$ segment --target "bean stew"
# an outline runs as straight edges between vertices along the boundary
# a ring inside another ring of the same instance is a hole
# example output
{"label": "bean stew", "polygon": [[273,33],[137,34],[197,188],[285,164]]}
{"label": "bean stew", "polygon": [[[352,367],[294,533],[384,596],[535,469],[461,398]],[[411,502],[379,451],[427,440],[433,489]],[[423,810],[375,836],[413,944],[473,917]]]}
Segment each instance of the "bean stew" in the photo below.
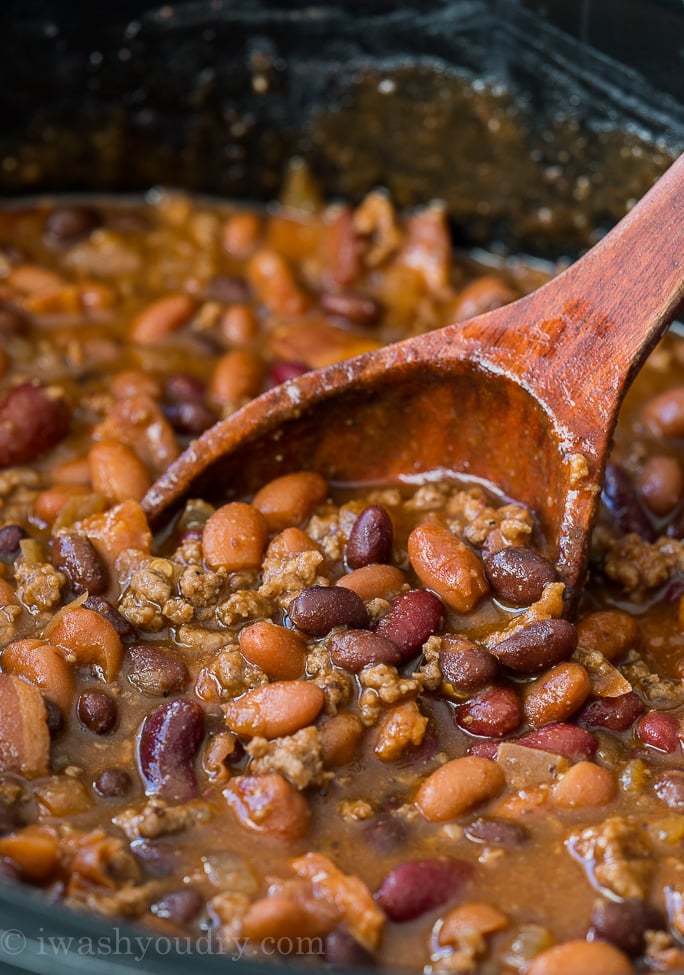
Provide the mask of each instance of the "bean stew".
{"label": "bean stew", "polygon": [[268,211],[241,209],[158,190],[143,201],[42,202],[0,211],[0,849],[2,882],[32,884],[77,909],[133,920],[157,932],[240,939],[246,957],[290,956],[295,962],[486,975],[659,972],[684,969],[684,341],[672,332],[652,355],[624,404],[593,540],[590,578],[577,621],[562,619],[563,591],[531,510],[444,470],[400,483],[333,485],[313,470],[294,471],[263,484],[252,497],[189,500],[173,523],[154,535],[140,506],[148,488],[193,438],[264,390],[309,370],[497,307],[542,284],[555,269],[524,260],[454,254],[444,210],[437,204],[403,214],[379,191],[356,205],[324,205],[304,182]]}

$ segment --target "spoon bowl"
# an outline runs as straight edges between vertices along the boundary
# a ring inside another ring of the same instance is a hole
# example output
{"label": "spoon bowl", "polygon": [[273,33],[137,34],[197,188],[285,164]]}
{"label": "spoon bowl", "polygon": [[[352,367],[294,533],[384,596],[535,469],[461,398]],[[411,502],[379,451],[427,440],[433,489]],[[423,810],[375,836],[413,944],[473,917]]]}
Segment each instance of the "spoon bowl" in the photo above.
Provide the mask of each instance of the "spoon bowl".
{"label": "spoon bowl", "polygon": [[432,472],[458,474],[483,481],[535,512],[544,540],[546,556],[556,563],[565,591],[565,612],[571,615],[581,592],[606,460],[622,399],[633,378],[674,317],[684,296],[684,156],[677,161],[621,223],[578,262],[536,292],[488,314],[413,338],[290,380],[259,397],[196,439],[149,491],[142,505],[154,525],[164,521],[191,493],[221,502],[253,493],[268,480],[293,470],[314,469],[333,482],[355,485],[399,482],[429,476]]}

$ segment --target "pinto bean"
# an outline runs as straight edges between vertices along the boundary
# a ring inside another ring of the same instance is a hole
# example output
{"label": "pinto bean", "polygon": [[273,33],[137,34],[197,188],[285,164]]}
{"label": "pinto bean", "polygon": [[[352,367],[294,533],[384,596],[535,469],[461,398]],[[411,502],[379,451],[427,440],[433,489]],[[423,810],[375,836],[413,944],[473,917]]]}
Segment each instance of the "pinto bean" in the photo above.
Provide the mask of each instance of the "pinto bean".
{"label": "pinto bean", "polygon": [[84,533],[74,530],[62,530],[52,539],[51,558],[53,565],[65,575],[70,587],[75,594],[87,592],[94,595],[100,595],[107,589],[108,583],[107,572],[95,548]]}
{"label": "pinto bean", "polygon": [[274,537],[267,547],[266,558],[288,558],[296,554],[311,551],[321,551],[317,543],[310,538],[305,532],[298,528],[293,527],[285,529]]}
{"label": "pinto bean", "polygon": [[156,645],[142,644],[129,647],[128,654],[129,665],[128,680],[139,692],[151,696],[163,696],[184,690],[189,683],[190,675],[186,664],[175,654]]}
{"label": "pinto bean", "polygon": [[473,865],[464,861],[441,857],[440,858],[407,860],[393,868],[385,877],[376,895],[377,902],[391,920],[395,922],[409,921],[461,895],[473,873]]}
{"label": "pinto bean", "polygon": [[636,693],[632,691],[614,698],[600,698],[591,700],[581,709],[576,719],[577,723],[583,727],[592,728],[604,728],[614,731],[625,731],[631,727],[644,710],[644,705]]}
{"label": "pinto bean", "polygon": [[4,672],[18,676],[39,688],[47,698],[58,706],[63,714],[69,714],[75,691],[75,685],[73,673],[61,654],[55,647],[41,641],[32,639],[25,639],[9,644],[4,650],[2,656],[2,667]]}
{"label": "pinto bean", "polygon": [[440,945],[451,945],[458,947],[464,940],[468,941],[475,936],[483,937],[504,929],[508,926],[510,922],[505,914],[491,905],[483,902],[467,902],[452,909],[445,917],[439,933],[438,940]]}
{"label": "pinto bean", "polygon": [[79,720],[84,726],[94,733],[100,735],[106,735],[112,732],[117,724],[118,716],[118,711],[116,703],[112,697],[103,691],[95,689],[83,690],[79,698],[77,709]]}
{"label": "pinto bean", "polygon": [[389,611],[374,624],[374,632],[396,644],[402,655],[402,660],[406,661],[417,654],[427,639],[437,631],[441,624],[444,614],[444,608],[439,598],[432,592],[420,589],[413,589],[400,594],[392,600]]}
{"label": "pinto bean", "polygon": [[639,719],[635,727],[635,736],[646,745],[659,751],[669,753],[681,753],[684,730],[679,720],[672,715],[655,711],[650,711]]}
{"label": "pinto bean", "polygon": [[245,828],[259,833],[264,837],[288,845],[305,837],[310,825],[311,815],[307,801],[287,780],[277,773],[237,776],[231,779],[223,793],[224,798],[241,825]]}
{"label": "pinto bean", "polygon": [[260,303],[272,313],[284,316],[298,316],[307,310],[311,301],[295,280],[292,270],[284,258],[275,251],[265,248],[256,252],[251,258],[247,266],[247,278]]}
{"label": "pinto bean", "polygon": [[194,761],[204,733],[204,713],[197,703],[184,699],[177,699],[154,708],[145,720],[141,730],[138,744],[140,767],[148,795],[156,795],[167,801],[184,801],[193,797],[197,790]]}
{"label": "pinto bean", "polygon": [[86,496],[89,492],[87,486],[72,484],[56,484],[39,494],[34,503],[34,512],[39,519],[49,525],[53,524],[67,504],[73,499]]}
{"label": "pinto bean", "polygon": [[361,599],[352,590],[337,586],[328,587],[315,585],[303,590],[289,605],[288,614],[293,623],[306,634],[313,636],[324,636],[337,626],[345,626],[356,629],[363,629],[369,625],[368,613]]}
{"label": "pinto bean", "polygon": [[613,775],[608,769],[597,765],[589,761],[581,761],[572,766],[568,770],[553,786],[551,792],[552,802],[557,806],[565,808],[592,808],[606,805],[614,799],[617,793],[617,784]]}
{"label": "pinto bean", "polygon": [[413,529],[408,540],[408,554],[412,566],[423,585],[435,591],[449,607],[459,613],[469,613],[479,601],[489,590],[482,563],[471,549],[446,528],[436,524],[422,524]]}
{"label": "pinto bean", "polygon": [[515,731],[523,720],[523,708],[519,695],[512,687],[500,685],[486,688],[474,695],[454,710],[454,720],[461,729],[475,736],[500,738]]}
{"label": "pinto bean", "polygon": [[484,564],[486,576],[496,596],[507,604],[515,606],[527,606],[540,599],[545,585],[556,581],[556,571],[551,562],[529,549],[518,547],[509,547],[488,556]]}
{"label": "pinto bean", "polygon": [[112,503],[120,503],[130,499],[139,501],[144,497],[152,482],[149,471],[131,447],[114,440],[104,440],[92,445],[88,456],[90,475],[93,490],[107,498]]}
{"label": "pinto bean", "polygon": [[142,345],[148,345],[153,346],[180,329],[189,321],[195,310],[195,302],[190,296],[182,293],[166,295],[149,303],[135,318],[132,323],[130,333],[132,341]]}
{"label": "pinto bean", "polygon": [[445,635],[442,640],[439,656],[439,665],[444,679],[458,691],[468,692],[477,691],[494,681],[499,673],[499,666],[495,657],[486,650],[471,641],[452,635]]}
{"label": "pinto bean", "polygon": [[663,455],[651,456],[646,460],[638,473],[636,483],[642,498],[648,507],[655,515],[662,517],[668,515],[677,505],[684,494],[684,475],[678,461],[673,457]]}
{"label": "pinto bean", "polygon": [[422,783],[417,793],[415,802],[423,817],[430,822],[442,822],[452,819],[473,808],[496,797],[505,787],[505,776],[500,766],[493,760],[472,755],[453,759],[430,774]]}
{"label": "pinto bean", "polygon": [[517,744],[561,755],[572,761],[577,761],[594,757],[597,749],[597,740],[591,733],[575,725],[560,722],[553,724],[546,725],[539,729],[529,732],[516,740]]}
{"label": "pinto bean", "polygon": [[260,392],[264,378],[265,368],[263,360],[255,353],[245,349],[235,349],[226,353],[217,360],[209,382],[208,395],[211,402],[220,408],[233,409],[255,396]]}
{"label": "pinto bean", "polygon": [[326,932],[330,924],[330,919],[325,917],[325,912],[315,912],[307,908],[308,904],[286,894],[275,893],[254,901],[249,907],[242,921],[242,935],[252,941],[273,940],[317,937]]}
{"label": "pinto bean", "polygon": [[229,255],[239,260],[245,260],[252,254],[258,243],[262,229],[262,221],[258,215],[248,212],[239,212],[230,216],[223,225],[221,236],[222,246]]}
{"label": "pinto bean", "polygon": [[323,708],[325,698],[321,688],[309,681],[295,680],[291,681],[279,681],[254,689],[231,701],[225,707],[226,721],[229,728],[240,735],[251,736],[259,735],[269,739],[290,735],[314,722]]}
{"label": "pinto bean", "polygon": [[551,668],[526,687],[523,699],[524,715],[531,727],[538,728],[543,725],[565,721],[583,705],[591,692],[592,684],[588,673],[584,667],[574,662],[564,662]]}
{"label": "pinto bean", "polygon": [[63,613],[56,622],[50,633],[50,638],[53,644],[64,651],[67,661],[72,662],[81,667],[91,667],[94,673],[108,683],[116,678],[123,659],[123,648],[120,637],[114,627],[100,614],[81,606]]}
{"label": "pinto bean", "polygon": [[401,662],[402,656],[400,650],[392,641],[377,634],[364,630],[349,630],[334,635],[330,642],[330,650],[333,663],[352,673],[359,673],[365,666],[381,663],[392,665],[397,665]]}
{"label": "pinto bean", "polygon": [[326,498],[328,489],[326,480],[314,471],[300,471],[279,477],[271,481],[258,491],[252,501],[253,506],[264,515],[270,532],[279,532],[291,526],[297,527],[307,520],[314,511]]}
{"label": "pinto bean", "polygon": [[230,345],[236,347],[247,347],[257,340],[259,332],[259,322],[249,305],[237,303],[231,305],[224,310],[219,320],[218,326],[221,337]]}
{"label": "pinto bean", "polygon": [[577,631],[578,641],[581,645],[601,652],[610,662],[614,662],[624,655],[628,650],[637,646],[639,642],[639,629],[637,621],[626,612],[618,610],[605,610],[590,614],[577,623]]}
{"label": "pinto bean", "polygon": [[594,905],[592,912],[589,933],[594,939],[608,942],[632,958],[643,954],[646,944],[645,937],[647,930],[656,931],[665,929],[664,918],[656,908],[648,903],[637,898],[630,898],[617,902],[600,898]]}
{"label": "pinto bean", "polygon": [[61,393],[53,387],[46,387],[37,382],[32,381],[20,384],[11,389],[0,403],[0,468],[29,463],[64,439],[69,430],[70,412]]}
{"label": "pinto bean", "polygon": [[155,400],[160,398],[162,394],[162,388],[158,379],[148,373],[133,369],[127,369],[116,374],[112,379],[110,389],[116,399],[126,399],[142,395]]}
{"label": "pinto bean", "polygon": [[600,941],[589,942],[582,940],[571,940],[554,946],[543,951],[534,958],[526,969],[526,975],[577,975],[582,972],[601,973],[601,975],[632,975],[633,969],[629,960],[621,951],[606,942]]}
{"label": "pinto bean", "polygon": [[642,419],[649,432],[660,438],[680,438],[684,436],[684,387],[680,386],[663,392],[648,400],[642,410]]}
{"label": "pinto bean", "polygon": [[260,566],[268,535],[268,527],[264,516],[251,505],[241,502],[231,502],[221,507],[209,517],[203,529],[202,542],[203,555],[207,566],[212,569],[223,568],[230,572],[256,568]]}
{"label": "pinto bean", "polygon": [[319,726],[319,734],[322,760],[326,768],[334,768],[348,764],[356,757],[358,748],[364,732],[364,727],[359,717],[350,712],[342,711],[328,719]]}
{"label": "pinto bean", "polygon": [[9,673],[0,673],[0,771],[19,773],[30,778],[47,774],[49,766],[50,744],[46,710],[42,695],[36,687]]}
{"label": "pinto bean", "polygon": [[271,680],[279,681],[295,680],[303,674],[306,654],[306,645],[302,638],[295,632],[266,620],[253,623],[243,629],[239,635],[240,650],[246,659],[262,669]]}
{"label": "pinto bean", "polygon": [[532,623],[519,630],[511,636],[491,648],[491,652],[495,655],[501,664],[515,673],[532,674],[542,671],[568,658],[574,651],[577,645],[577,633],[574,626],[565,619],[551,619]]}
{"label": "pinto bean", "polygon": [[371,505],[358,516],[352,527],[346,549],[346,563],[352,569],[358,569],[373,564],[381,564],[390,562],[392,557],[393,537],[393,525],[390,517],[385,508],[380,505]]}
{"label": "pinto bean", "polygon": [[400,569],[394,566],[382,564],[372,564],[355,570],[339,579],[336,585],[353,590],[365,602],[375,598],[386,598],[399,592],[406,583],[406,577]]}

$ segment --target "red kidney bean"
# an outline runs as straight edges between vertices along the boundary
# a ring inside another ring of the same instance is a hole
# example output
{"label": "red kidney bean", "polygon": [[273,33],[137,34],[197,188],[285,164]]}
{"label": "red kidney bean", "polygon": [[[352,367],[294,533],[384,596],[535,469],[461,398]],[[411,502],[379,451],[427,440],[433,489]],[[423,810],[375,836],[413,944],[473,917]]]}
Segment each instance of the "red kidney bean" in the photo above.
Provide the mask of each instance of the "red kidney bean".
{"label": "red kidney bean", "polygon": [[576,722],[583,727],[594,728],[604,728],[614,731],[624,731],[631,727],[644,710],[644,706],[641,700],[635,692],[631,691],[623,695],[609,698],[598,698],[590,701],[581,709],[576,718]]}
{"label": "red kidney bean", "polygon": [[113,698],[105,692],[97,689],[87,689],[80,694],[77,706],[77,712],[80,722],[91,731],[99,735],[106,735],[113,731],[117,723],[118,713],[117,705]]}
{"label": "red kidney bean", "polygon": [[197,703],[184,699],[177,699],[168,703],[160,705],[149,714],[142,727],[139,742],[139,755],[141,771],[146,784],[146,793],[171,801],[189,800],[197,792],[197,782],[194,769],[194,760],[202,740],[204,719],[203,711]]}
{"label": "red kidney bean", "polygon": [[358,516],[352,527],[346,549],[346,563],[352,569],[357,569],[372,564],[383,564],[391,562],[393,542],[393,527],[391,519],[385,508],[380,505],[371,505]]}
{"label": "red kidney bean", "polygon": [[565,619],[551,619],[531,623],[498,644],[492,647],[491,651],[501,664],[516,673],[531,674],[540,672],[570,657],[577,645],[577,633],[575,627]]}
{"label": "red kidney bean", "polygon": [[391,920],[397,922],[412,920],[460,895],[474,872],[472,864],[463,861],[445,858],[407,860],[393,868],[385,877],[375,899]]}
{"label": "red kidney bean", "polygon": [[350,630],[334,635],[330,642],[331,658],[336,665],[352,673],[357,673],[368,665],[382,663],[392,665],[398,665],[401,661],[401,653],[398,647],[391,641],[375,633],[364,630]]}
{"label": "red kidney bean", "polygon": [[123,796],[129,792],[132,786],[132,781],[130,776],[124,769],[113,767],[102,771],[95,780],[94,785],[95,792],[102,797],[107,798],[118,798]]}
{"label": "red kidney bean", "polygon": [[150,909],[153,914],[160,919],[167,920],[178,925],[186,925],[196,918],[205,905],[204,899],[194,888],[185,887],[167,893],[159,900],[153,904]]}
{"label": "red kidney bean", "polygon": [[44,230],[45,239],[50,243],[61,246],[71,245],[88,237],[101,223],[101,219],[98,213],[91,208],[78,206],[61,206],[53,209],[48,215],[45,221]]}
{"label": "red kidney bean", "polygon": [[20,550],[20,542],[28,537],[28,533],[21,526],[13,524],[9,524],[0,529],[0,559],[4,562],[12,562],[18,557]]}
{"label": "red kidney bean", "polygon": [[95,548],[86,535],[74,530],[60,532],[53,538],[51,548],[51,557],[53,565],[64,573],[71,588],[74,593],[87,592],[94,595],[100,595],[107,589],[108,583],[107,572]]}
{"label": "red kidney bean", "polygon": [[167,399],[179,403],[188,402],[201,404],[205,402],[206,392],[205,384],[200,380],[190,375],[183,373],[178,373],[167,377],[164,383],[164,394]]}
{"label": "red kidney bean", "polygon": [[664,918],[654,906],[637,898],[629,898],[618,902],[601,899],[595,902],[592,912],[589,934],[592,939],[608,941],[631,957],[636,957],[644,953],[645,947],[645,935],[648,930],[663,930],[665,926]]}
{"label": "red kidney bean", "polygon": [[639,720],[635,727],[635,732],[637,739],[646,745],[659,751],[671,754],[681,751],[682,745],[681,740],[682,728],[678,719],[671,715],[655,711],[650,711]]}
{"label": "red kidney bean", "polygon": [[467,750],[467,754],[494,759],[496,759],[500,742],[495,740],[484,740],[473,743]]}
{"label": "red kidney bean", "polygon": [[208,282],[205,291],[205,296],[208,300],[217,301],[226,304],[242,304],[249,301],[251,293],[248,283],[245,279],[236,275],[223,274],[215,277]]}
{"label": "red kidney bean", "polygon": [[513,848],[521,845],[528,841],[530,837],[529,830],[524,826],[511,820],[479,817],[464,827],[464,835],[472,842],[508,848]]}
{"label": "red kidney bean", "polygon": [[353,629],[362,629],[368,627],[370,621],[364,604],[358,595],[351,590],[340,587],[311,586],[301,592],[290,604],[288,611],[289,619],[303,632],[312,636],[324,636],[337,626],[346,626]]}
{"label": "red kidney bean", "polygon": [[191,402],[165,404],[162,409],[164,415],[176,433],[194,437],[198,436],[206,430],[216,422],[216,416],[207,405]]}
{"label": "red kidney bean", "polygon": [[65,437],[69,429],[70,413],[64,400],[36,382],[26,382],[12,388],[0,404],[0,468],[30,462]]}
{"label": "red kidney bean", "polygon": [[415,589],[400,594],[392,600],[388,612],[373,625],[374,632],[390,640],[398,646],[402,656],[402,661],[406,661],[418,653],[425,641],[439,629],[444,615],[444,608],[440,599],[429,590]]}
{"label": "red kidney bean", "polygon": [[501,685],[485,688],[456,708],[454,712],[454,720],[461,729],[474,736],[492,738],[500,738],[513,732],[520,726],[523,718],[522,703],[517,693],[513,688]]}
{"label": "red kidney bean", "polygon": [[524,606],[532,604],[540,598],[545,585],[556,581],[556,571],[551,562],[529,549],[517,547],[507,548],[488,556],[484,561],[485,573],[496,596],[505,603],[515,606]]}
{"label": "red kidney bean", "polygon": [[270,364],[268,371],[268,377],[271,385],[278,385],[290,380],[298,377],[309,371],[309,367],[306,363],[286,361],[277,361]]}
{"label": "red kidney bean", "polygon": [[320,297],[320,303],[324,312],[329,315],[342,318],[354,324],[367,327],[376,324],[380,318],[382,309],[380,304],[374,297],[356,292],[346,291],[348,292],[323,292]]}
{"label": "red kidney bean", "polygon": [[677,768],[673,769],[665,769],[656,776],[653,782],[653,789],[656,794],[669,808],[678,813],[684,813],[684,770]]}
{"label": "red kidney bean", "polygon": [[0,338],[4,339],[19,335],[26,332],[29,326],[28,318],[18,309],[4,303],[0,303]]}
{"label": "red kidney bean", "polygon": [[165,696],[171,693],[184,690],[190,679],[190,674],[184,662],[174,654],[155,645],[134,645],[129,648],[128,655],[129,662],[128,681],[141,693],[152,696]]}
{"label": "red kidney bean", "polygon": [[361,945],[347,932],[341,928],[337,928],[326,936],[323,945],[323,957],[327,965],[338,968],[371,967],[376,964],[376,959],[368,950]]}
{"label": "red kidney bean", "polygon": [[639,504],[630,475],[621,466],[614,464],[608,464],[606,468],[602,497],[603,504],[611,514],[618,528],[625,533],[636,533],[648,541],[655,541],[655,532],[647,516]]}
{"label": "red kidney bean", "polygon": [[572,761],[578,761],[591,758],[595,755],[597,748],[596,738],[588,731],[573,724],[559,722],[550,724],[526,734],[516,740],[517,744],[561,755]]}
{"label": "red kidney bean", "polygon": [[485,649],[467,640],[445,636],[442,641],[442,647],[439,654],[439,663],[444,679],[457,690],[467,692],[476,691],[493,682],[499,674],[499,666],[495,657]]}
{"label": "red kidney bean", "polygon": [[137,638],[137,633],[131,623],[122,616],[114,606],[101,596],[97,595],[89,595],[83,604],[84,608],[90,609],[100,615],[112,625],[123,642],[130,642]]}

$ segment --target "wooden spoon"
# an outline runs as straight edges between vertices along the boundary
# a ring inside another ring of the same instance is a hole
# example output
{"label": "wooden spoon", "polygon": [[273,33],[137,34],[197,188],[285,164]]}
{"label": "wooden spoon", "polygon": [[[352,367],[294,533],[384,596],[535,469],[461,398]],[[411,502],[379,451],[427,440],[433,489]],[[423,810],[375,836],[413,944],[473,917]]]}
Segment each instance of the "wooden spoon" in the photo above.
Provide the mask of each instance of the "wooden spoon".
{"label": "wooden spoon", "polygon": [[573,266],[534,293],[497,310],[304,375],[271,390],[201,435],[151,488],[142,505],[156,525],[190,494],[222,500],[251,493],[272,477],[298,469],[315,469],[333,482],[358,484],[396,481],[433,471],[454,472],[494,484],[504,495],[529,507],[537,515],[549,555],[566,585],[566,611],[571,613],[581,592],[606,459],[623,395],[648,355],[673,318],[684,295],[684,155],[612,231]]}

